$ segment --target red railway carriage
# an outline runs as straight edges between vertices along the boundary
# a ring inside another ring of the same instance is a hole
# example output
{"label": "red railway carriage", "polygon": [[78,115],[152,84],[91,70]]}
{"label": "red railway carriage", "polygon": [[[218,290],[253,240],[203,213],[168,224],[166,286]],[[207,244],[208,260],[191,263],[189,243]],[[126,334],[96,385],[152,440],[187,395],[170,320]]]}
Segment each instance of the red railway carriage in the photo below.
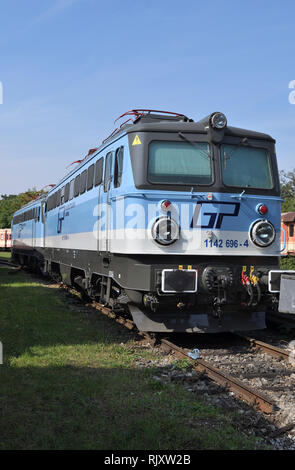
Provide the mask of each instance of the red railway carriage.
{"label": "red railway carriage", "polygon": [[288,212],[286,213],[282,213],[281,225],[282,227],[282,233],[281,237],[282,249],[285,248],[284,249],[281,254],[295,256],[295,212]]}
{"label": "red railway carriage", "polygon": [[11,250],[11,229],[9,228],[5,229],[0,229],[0,250]]}

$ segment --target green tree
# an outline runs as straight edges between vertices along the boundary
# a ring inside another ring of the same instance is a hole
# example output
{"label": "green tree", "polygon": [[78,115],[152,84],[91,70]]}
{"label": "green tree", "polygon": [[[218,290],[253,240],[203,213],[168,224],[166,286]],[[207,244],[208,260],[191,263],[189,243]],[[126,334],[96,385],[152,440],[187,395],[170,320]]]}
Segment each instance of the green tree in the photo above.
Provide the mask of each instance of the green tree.
{"label": "green tree", "polygon": [[285,201],[282,205],[282,212],[286,212],[295,211],[295,168],[291,171],[287,172],[283,170],[280,173],[281,191],[282,197]]}
{"label": "green tree", "polygon": [[44,192],[42,190],[38,191],[34,188],[33,189],[29,189],[25,192],[17,195],[1,195],[0,206],[0,228],[10,228],[12,219],[13,213],[32,200],[36,198]]}

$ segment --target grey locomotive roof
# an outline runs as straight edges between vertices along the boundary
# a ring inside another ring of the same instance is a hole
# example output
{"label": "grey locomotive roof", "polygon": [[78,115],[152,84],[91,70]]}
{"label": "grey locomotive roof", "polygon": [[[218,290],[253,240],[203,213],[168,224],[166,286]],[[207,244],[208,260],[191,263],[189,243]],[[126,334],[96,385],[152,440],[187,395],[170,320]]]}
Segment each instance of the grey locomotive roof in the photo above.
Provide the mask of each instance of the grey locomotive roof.
{"label": "grey locomotive roof", "polygon": [[[149,114],[136,119],[133,124],[125,124],[115,132],[105,139],[95,152],[88,156],[78,165],[61,178],[56,185],[48,194],[55,192],[60,185],[68,178],[74,174],[89,161],[92,159],[105,148],[115,141],[126,134],[133,133],[146,132],[177,133],[181,132],[186,133],[197,133],[206,134],[207,132],[202,121],[195,122],[183,115],[182,117],[169,116],[169,117],[153,114]],[[268,141],[275,143],[275,140],[268,134],[227,126],[224,133],[227,136],[243,138],[246,137],[253,139]]]}
{"label": "grey locomotive roof", "polygon": [[[139,122],[133,125],[129,125],[121,129],[126,133],[136,132],[171,132],[178,133],[176,132],[199,133],[205,134],[207,133],[204,127],[203,123],[198,122],[164,121],[157,122]],[[267,134],[244,129],[228,126],[227,126],[225,130],[225,134],[234,137],[246,137],[255,139],[264,140],[275,142],[275,141],[271,136]],[[112,137],[117,137],[118,134],[116,134]]]}
{"label": "grey locomotive roof", "polygon": [[47,199],[46,198],[47,194],[43,194],[37,197],[38,198],[33,199],[23,206],[16,211],[15,211],[14,215],[19,213],[26,209],[29,209],[30,207],[35,205],[43,200]]}

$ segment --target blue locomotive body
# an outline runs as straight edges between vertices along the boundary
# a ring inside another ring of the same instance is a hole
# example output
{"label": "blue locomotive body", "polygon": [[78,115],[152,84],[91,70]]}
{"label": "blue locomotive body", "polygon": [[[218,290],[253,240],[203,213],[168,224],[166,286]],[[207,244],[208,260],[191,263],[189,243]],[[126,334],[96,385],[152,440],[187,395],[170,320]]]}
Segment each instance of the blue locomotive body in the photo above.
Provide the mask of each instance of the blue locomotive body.
{"label": "blue locomotive body", "polygon": [[130,113],[135,118],[131,125],[126,123],[68,174],[44,197],[27,205],[15,214],[13,220],[13,258],[23,264],[31,264],[68,284],[77,286],[90,296],[115,309],[130,312],[140,331],[200,331],[211,332],[260,328],[264,328],[264,311],[272,300],[267,285],[268,271],[278,268],[280,252],[280,191],[274,141],[269,135],[228,127],[224,115],[216,113],[196,123],[182,115],[147,112],[140,110]]}

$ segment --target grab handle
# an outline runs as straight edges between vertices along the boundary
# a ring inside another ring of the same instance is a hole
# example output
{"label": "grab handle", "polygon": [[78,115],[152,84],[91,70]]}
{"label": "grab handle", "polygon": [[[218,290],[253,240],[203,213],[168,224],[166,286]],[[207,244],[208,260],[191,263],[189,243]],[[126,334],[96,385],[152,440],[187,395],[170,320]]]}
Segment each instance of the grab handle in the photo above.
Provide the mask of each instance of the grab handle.
{"label": "grab handle", "polygon": [[282,252],[286,249],[286,232],[284,228],[282,227],[281,226],[281,231],[283,231],[284,235],[284,245],[282,249],[279,251]]}

